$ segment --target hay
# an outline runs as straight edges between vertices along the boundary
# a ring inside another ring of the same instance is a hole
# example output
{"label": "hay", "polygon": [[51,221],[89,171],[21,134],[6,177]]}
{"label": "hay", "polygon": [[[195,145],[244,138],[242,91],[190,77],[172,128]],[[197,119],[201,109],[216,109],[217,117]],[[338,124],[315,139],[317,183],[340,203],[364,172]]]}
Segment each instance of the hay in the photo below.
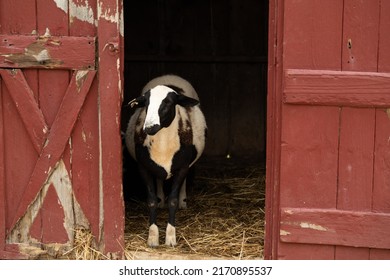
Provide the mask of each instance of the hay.
{"label": "hay", "polygon": [[[191,255],[219,258],[238,259],[258,259],[263,257],[264,224],[265,170],[257,162],[238,162],[231,159],[220,159],[212,160],[208,159],[198,163],[194,181],[195,187],[188,192],[188,209],[178,211],[176,221],[177,239],[178,245],[173,248],[161,245],[157,248],[149,248],[146,244],[148,233],[148,210],[145,202],[135,200],[127,203],[126,228],[125,232],[126,258],[133,259],[140,252],[146,252],[154,254]],[[166,225],[168,218],[168,209],[159,209],[157,222],[160,230],[160,245],[164,243]]]}
{"label": "hay", "polygon": [[79,260],[93,260],[110,259],[102,253],[97,250],[95,243],[95,238],[89,230],[82,228],[76,228],[74,231],[74,243],[72,248],[68,251],[64,253],[63,257],[66,257],[70,259]]}
{"label": "hay", "polygon": [[[222,158],[214,159],[206,158],[197,163],[193,187],[188,187],[187,196],[188,209],[178,210],[176,218],[176,225],[177,247],[165,247],[165,229],[168,218],[168,209],[159,209],[157,222],[160,232],[160,246],[156,248],[149,248],[146,244],[148,233],[148,209],[145,201],[135,200],[128,201],[126,205],[125,252],[125,259],[150,259],[154,258],[176,259],[180,258],[187,259],[263,259],[264,221],[265,177],[265,169],[257,162]],[[75,229],[74,247],[63,255],[67,258],[89,260],[110,258],[95,249],[93,235],[86,229]]]}

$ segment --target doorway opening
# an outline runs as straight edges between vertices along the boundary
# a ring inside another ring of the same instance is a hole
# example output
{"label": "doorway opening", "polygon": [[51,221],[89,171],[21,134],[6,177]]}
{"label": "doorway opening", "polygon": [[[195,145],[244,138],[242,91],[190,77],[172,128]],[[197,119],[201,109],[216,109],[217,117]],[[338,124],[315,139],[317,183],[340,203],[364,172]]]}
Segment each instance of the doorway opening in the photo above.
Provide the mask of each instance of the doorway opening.
{"label": "doorway opening", "polygon": [[[194,165],[187,188],[188,209],[177,211],[177,233],[178,245],[174,248],[161,247],[154,250],[147,248],[146,241],[148,229],[148,210],[145,202],[146,192],[138,175],[136,164],[124,147],[123,153],[124,173],[123,181],[126,206],[126,229],[125,234],[127,255],[131,258],[150,258],[157,255],[164,259],[177,254],[184,258],[207,258],[254,259],[263,257],[264,229],[266,131],[268,32],[268,1],[249,0],[245,1],[235,0],[220,1],[216,0],[163,1],[159,0],[136,1],[124,1],[125,54],[125,67],[124,80],[125,86],[124,105],[137,96],[148,81],[163,74],[176,74],[188,80],[194,87],[199,95],[201,108],[206,117],[208,132],[205,150],[200,160]],[[126,130],[127,123],[133,111],[125,105],[122,111],[122,131]],[[161,227],[167,221],[167,209],[160,209],[159,216]]]}

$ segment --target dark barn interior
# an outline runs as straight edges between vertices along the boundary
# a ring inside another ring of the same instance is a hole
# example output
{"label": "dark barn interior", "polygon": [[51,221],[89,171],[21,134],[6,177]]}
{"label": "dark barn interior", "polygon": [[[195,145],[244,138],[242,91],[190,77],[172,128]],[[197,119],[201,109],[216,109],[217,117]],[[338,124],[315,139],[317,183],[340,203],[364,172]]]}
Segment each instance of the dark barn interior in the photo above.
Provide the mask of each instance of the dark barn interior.
{"label": "dark barn interior", "polygon": [[[230,175],[246,178],[250,175],[260,177],[259,182],[264,181],[265,165],[267,75],[268,21],[268,0],[146,0],[144,1],[124,1],[125,59],[125,92],[122,113],[122,131],[126,130],[127,123],[133,110],[129,107],[125,106],[130,100],[139,95],[142,88],[149,80],[157,76],[170,73],[179,75],[188,80],[198,92],[208,127],[208,133],[205,151],[199,162],[195,164],[194,183],[189,183],[189,209],[191,205],[191,195],[198,196],[197,191],[204,192],[208,187],[207,179],[201,182],[195,180],[198,175],[204,179],[213,176],[212,180],[226,179]],[[134,207],[130,202],[137,200],[144,201],[145,193],[138,178],[136,166],[124,147],[124,190],[127,212],[132,212]],[[236,175],[239,170],[249,173]],[[229,183],[224,183],[223,188],[229,188]],[[260,208],[265,205],[262,197]]]}

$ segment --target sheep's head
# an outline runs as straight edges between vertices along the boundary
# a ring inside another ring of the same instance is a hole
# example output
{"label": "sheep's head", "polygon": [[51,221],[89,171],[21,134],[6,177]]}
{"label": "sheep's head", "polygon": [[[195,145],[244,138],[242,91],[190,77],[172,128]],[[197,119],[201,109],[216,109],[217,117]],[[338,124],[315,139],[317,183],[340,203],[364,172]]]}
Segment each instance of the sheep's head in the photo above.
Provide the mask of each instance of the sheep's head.
{"label": "sheep's head", "polygon": [[130,102],[131,107],[146,107],[146,115],[143,128],[146,134],[150,135],[154,135],[164,127],[169,127],[175,117],[176,111],[176,105],[187,107],[195,106],[200,103],[198,100],[185,96],[177,91],[180,91],[169,86],[159,85],[149,90],[145,93]]}

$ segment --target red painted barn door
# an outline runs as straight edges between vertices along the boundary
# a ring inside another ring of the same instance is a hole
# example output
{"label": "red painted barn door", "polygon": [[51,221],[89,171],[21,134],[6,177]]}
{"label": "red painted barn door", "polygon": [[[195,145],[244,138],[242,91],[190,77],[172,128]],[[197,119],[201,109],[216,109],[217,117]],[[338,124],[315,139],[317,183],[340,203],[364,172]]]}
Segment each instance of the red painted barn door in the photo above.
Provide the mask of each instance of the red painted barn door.
{"label": "red painted barn door", "polygon": [[[270,76],[269,121],[270,133],[268,137],[268,163],[272,170],[268,170],[267,199],[268,211],[266,249],[266,258],[293,259],[390,259],[390,240],[387,235],[390,230],[390,140],[390,58],[389,54],[390,8],[388,1],[332,0],[328,1],[312,0],[296,1],[271,1],[270,56]],[[273,42],[279,42],[274,48]]]}
{"label": "red painted barn door", "polygon": [[121,190],[121,148],[119,119],[121,99],[121,15],[122,5],[120,1],[25,0],[11,1],[0,1],[0,258],[29,257],[35,256],[23,256],[23,247],[38,247],[44,251],[67,250],[73,245],[76,228],[88,229],[95,237],[97,247],[105,253],[121,256],[123,245],[123,204]]}

